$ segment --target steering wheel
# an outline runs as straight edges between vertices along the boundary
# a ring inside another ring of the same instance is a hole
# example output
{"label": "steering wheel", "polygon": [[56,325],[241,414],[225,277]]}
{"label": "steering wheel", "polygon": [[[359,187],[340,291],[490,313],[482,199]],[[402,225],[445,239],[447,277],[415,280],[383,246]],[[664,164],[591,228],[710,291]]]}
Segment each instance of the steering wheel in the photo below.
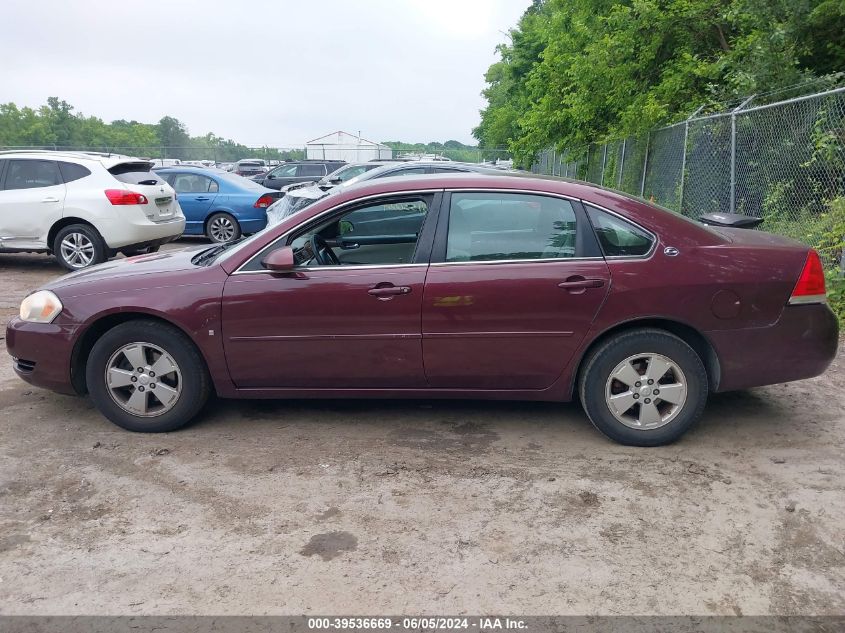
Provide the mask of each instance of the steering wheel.
{"label": "steering wheel", "polygon": [[314,254],[314,257],[320,265],[341,265],[340,261],[329,245],[327,244],[326,240],[319,235],[315,233],[310,240],[311,249]]}

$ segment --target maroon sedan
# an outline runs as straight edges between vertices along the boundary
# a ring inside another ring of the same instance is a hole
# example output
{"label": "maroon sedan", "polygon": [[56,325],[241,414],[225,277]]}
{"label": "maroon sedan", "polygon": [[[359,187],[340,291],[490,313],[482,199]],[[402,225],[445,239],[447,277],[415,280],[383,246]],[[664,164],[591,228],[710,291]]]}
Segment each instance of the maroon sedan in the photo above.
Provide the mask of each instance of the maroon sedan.
{"label": "maroon sedan", "polygon": [[135,257],[111,262],[62,277],[26,298],[7,330],[7,345],[19,376],[30,383],[65,393],[89,393],[102,414],[129,431],[174,431],[196,416],[212,392],[224,398],[475,398],[567,401],[578,396],[594,425],[614,440],[633,445],[660,445],[677,439],[701,416],[708,394],[800,379],[822,374],[837,353],[838,325],[826,302],[824,279],[817,254],[802,244],[751,229],[712,229],[618,193],[561,180],[505,176],[443,175],[373,181],[332,193],[264,231],[238,243]]}

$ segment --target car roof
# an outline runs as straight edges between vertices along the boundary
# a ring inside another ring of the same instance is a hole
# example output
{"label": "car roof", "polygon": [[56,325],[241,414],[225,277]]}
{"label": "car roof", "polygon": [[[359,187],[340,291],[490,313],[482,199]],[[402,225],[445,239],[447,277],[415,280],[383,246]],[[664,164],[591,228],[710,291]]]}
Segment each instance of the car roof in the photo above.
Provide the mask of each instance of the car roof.
{"label": "car roof", "polygon": [[679,216],[673,212],[656,207],[643,200],[609,189],[583,182],[558,177],[537,175],[527,172],[505,172],[486,169],[482,174],[477,172],[430,174],[379,178],[360,181],[334,190],[331,204],[340,204],[347,201],[379,194],[429,190],[449,189],[510,190],[521,193],[555,194],[579,200],[585,200],[595,205],[624,210],[626,215],[636,222],[644,221],[646,225],[651,224],[648,220],[656,215],[663,219],[667,216],[673,217],[672,225],[675,221],[686,223],[687,219]]}
{"label": "car roof", "polygon": [[97,162],[103,165],[107,169],[119,164],[130,162],[140,162],[152,164],[153,161],[125,155],[112,153],[52,150],[7,150],[5,151],[0,151],[0,158],[12,158],[16,157],[36,159],[39,158],[49,160],[69,160],[87,162]]}

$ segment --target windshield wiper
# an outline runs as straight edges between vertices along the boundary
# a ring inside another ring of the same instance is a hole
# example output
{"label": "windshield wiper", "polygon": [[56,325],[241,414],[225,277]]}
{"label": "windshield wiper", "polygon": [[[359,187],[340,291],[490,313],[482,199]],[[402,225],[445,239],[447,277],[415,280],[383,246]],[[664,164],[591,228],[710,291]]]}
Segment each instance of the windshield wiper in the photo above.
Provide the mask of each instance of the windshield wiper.
{"label": "windshield wiper", "polygon": [[222,252],[244,240],[243,236],[235,240],[214,246],[201,252],[192,259],[192,264],[199,265],[212,261]]}

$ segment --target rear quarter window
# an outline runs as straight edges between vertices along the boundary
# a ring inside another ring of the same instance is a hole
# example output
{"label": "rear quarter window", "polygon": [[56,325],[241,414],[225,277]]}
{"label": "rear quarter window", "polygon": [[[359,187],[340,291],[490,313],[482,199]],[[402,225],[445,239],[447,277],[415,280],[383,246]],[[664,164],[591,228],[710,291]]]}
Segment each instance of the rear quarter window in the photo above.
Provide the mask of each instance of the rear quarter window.
{"label": "rear quarter window", "polygon": [[84,166],[73,163],[59,161],[58,163],[61,174],[65,183],[69,183],[85,177],[91,174],[90,170]]}
{"label": "rear quarter window", "polygon": [[118,181],[128,184],[143,185],[153,185],[164,184],[164,180],[158,175],[151,170],[153,163],[141,162],[136,163],[122,163],[114,166],[108,170]]}
{"label": "rear quarter window", "polygon": [[601,248],[606,257],[635,257],[647,255],[651,250],[655,239],[651,234],[631,223],[616,216],[591,206],[587,206],[588,214]]}

